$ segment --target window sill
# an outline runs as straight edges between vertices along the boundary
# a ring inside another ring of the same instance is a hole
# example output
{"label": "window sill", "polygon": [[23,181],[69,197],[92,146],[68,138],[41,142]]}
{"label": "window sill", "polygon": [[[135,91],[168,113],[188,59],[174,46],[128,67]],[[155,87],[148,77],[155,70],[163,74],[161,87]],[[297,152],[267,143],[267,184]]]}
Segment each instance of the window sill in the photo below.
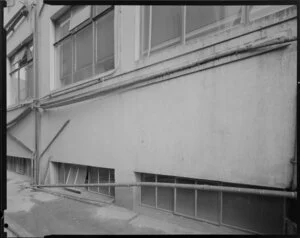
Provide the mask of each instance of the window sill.
{"label": "window sill", "polygon": [[280,23],[295,18],[297,15],[297,10],[295,6],[291,6],[277,12],[261,18],[255,20],[247,25],[241,24],[223,30],[203,37],[187,40],[185,45],[180,44],[167,48],[161,50],[153,53],[148,57],[142,57],[136,61],[135,70],[148,67],[160,63],[187,55],[196,51],[204,50],[205,49],[219,44],[251,33]]}
{"label": "window sill", "polygon": [[68,93],[79,90],[97,83],[100,82],[102,82],[106,80],[110,77],[114,75],[118,68],[116,67],[117,68],[108,71],[101,74],[96,75],[90,78],[80,81],[64,87],[53,90],[49,94],[42,98],[43,99],[49,97],[54,97],[58,96],[62,94]]}

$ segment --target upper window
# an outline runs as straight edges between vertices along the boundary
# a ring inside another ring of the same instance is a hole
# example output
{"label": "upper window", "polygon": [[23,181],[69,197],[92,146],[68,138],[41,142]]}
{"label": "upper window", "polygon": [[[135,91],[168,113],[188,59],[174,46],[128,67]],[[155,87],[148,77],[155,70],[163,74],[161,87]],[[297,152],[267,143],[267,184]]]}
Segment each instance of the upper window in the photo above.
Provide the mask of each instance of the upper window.
{"label": "upper window", "polygon": [[113,6],[77,6],[72,8],[59,19],[56,22],[56,32],[55,41],[57,69],[58,84],[56,88],[61,87],[83,80],[87,79],[95,75],[114,69],[114,10]]}
{"label": "upper window", "polygon": [[228,29],[241,23],[245,23],[250,22],[288,7],[291,6],[146,6],[142,8],[142,27],[141,54],[144,56],[148,56],[152,53],[167,47],[173,46],[180,43],[184,44],[188,40],[210,34],[217,31]]}
{"label": "upper window", "polygon": [[11,86],[11,97],[12,101],[11,104],[17,104],[22,102],[33,97],[33,66],[32,62],[33,56],[33,47],[32,42],[22,48],[13,55],[10,59],[11,70],[10,74]]}

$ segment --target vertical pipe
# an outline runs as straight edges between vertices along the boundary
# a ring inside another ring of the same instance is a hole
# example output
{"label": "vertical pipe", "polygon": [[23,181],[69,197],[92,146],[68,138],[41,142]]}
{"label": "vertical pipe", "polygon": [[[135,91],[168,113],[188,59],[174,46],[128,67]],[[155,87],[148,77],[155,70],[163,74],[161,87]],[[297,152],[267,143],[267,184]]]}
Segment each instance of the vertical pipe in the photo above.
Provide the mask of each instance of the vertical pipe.
{"label": "vertical pipe", "polygon": [[[37,102],[39,95],[39,91],[38,93],[39,88],[38,79],[38,39],[37,18],[37,2],[36,0],[33,4],[33,13],[34,17],[33,24],[33,36],[34,56],[33,60],[34,76],[34,91],[35,105],[37,106]],[[39,184],[39,129],[40,131],[39,124],[39,112],[37,107],[36,106],[35,109],[35,138],[35,151],[34,166],[35,174],[34,172],[35,182],[37,184]]]}
{"label": "vertical pipe", "polygon": [[[0,74],[0,84],[1,82],[0,90],[1,88],[0,99],[1,110],[0,115],[0,132],[3,137],[6,138],[6,115],[4,112],[6,105],[6,32],[3,26],[4,24],[4,7],[6,7],[6,1],[0,1],[0,69],[1,67]],[[6,182],[0,183],[0,218],[0,227],[2,228],[4,225],[3,213],[4,209],[7,209],[6,199],[6,195],[7,187]],[[0,148],[1,154],[1,162],[0,160],[1,165],[0,167],[2,170],[0,173],[3,180],[0,181],[6,181],[7,171],[6,160],[7,162],[6,153],[6,139],[1,142]]]}

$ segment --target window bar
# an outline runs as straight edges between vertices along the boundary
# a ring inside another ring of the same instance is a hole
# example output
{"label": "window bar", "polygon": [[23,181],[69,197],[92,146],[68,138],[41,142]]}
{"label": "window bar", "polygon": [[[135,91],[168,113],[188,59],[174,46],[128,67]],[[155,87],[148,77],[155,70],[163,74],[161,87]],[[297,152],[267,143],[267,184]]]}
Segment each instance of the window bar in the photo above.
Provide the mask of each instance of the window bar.
{"label": "window bar", "polygon": [[[92,24],[92,34],[93,44],[92,42],[93,46],[93,49],[96,49],[91,52],[93,52],[92,58],[93,56],[92,70],[92,74],[95,75],[95,70],[96,72],[95,68],[96,62],[95,64],[96,58],[95,59],[96,55],[97,49],[96,46],[97,48],[96,30],[96,25],[97,23],[93,21]],[[95,6],[92,6],[92,8],[93,10]]]}
{"label": "window bar", "polygon": [[149,9],[149,29],[148,29],[149,31],[148,38],[149,36],[148,41],[148,48],[147,57],[151,56],[150,55],[151,46],[152,30],[152,7],[150,4]]}
{"label": "window bar", "polygon": [[[177,203],[176,205],[177,201],[177,190],[175,187],[173,191],[174,193],[174,210],[173,208],[174,213],[176,213],[176,209]],[[174,181],[175,185],[177,183],[177,179],[175,176]]]}
{"label": "window bar", "polygon": [[282,234],[286,234],[286,216],[287,218],[286,213],[286,198],[283,198],[283,229]]}
{"label": "window bar", "polygon": [[223,217],[223,192],[219,192],[219,224],[220,226],[223,225],[223,221],[222,223]]}
{"label": "window bar", "polygon": [[182,36],[181,42],[184,46],[185,45],[186,39],[186,6],[183,6],[182,9],[182,17],[181,15],[182,21],[182,31],[181,38]]}
{"label": "window bar", "polygon": [[[110,173],[111,175],[111,171],[109,168],[108,173],[108,180],[110,184],[111,182],[111,178]],[[108,190],[108,194],[111,195],[111,188],[109,185]]]}
{"label": "window bar", "polygon": [[20,69],[18,69],[18,73],[17,84],[17,102],[19,105],[20,101]]}
{"label": "window bar", "polygon": [[[195,191],[194,195],[195,193],[195,202],[194,200],[195,204],[195,210],[194,214],[196,218],[197,216],[197,200],[198,196],[197,189],[193,190]],[[195,184],[197,184],[197,182],[195,179]]]}
{"label": "window bar", "polygon": [[[99,169],[97,169],[98,175],[98,185],[100,182],[100,178]],[[100,189],[98,186],[97,189],[99,194],[101,192],[99,191]]]}
{"label": "window bar", "polygon": [[[155,186],[155,208],[158,208],[157,203],[157,186]],[[157,175],[155,175],[155,181],[157,184]]]}
{"label": "window bar", "polygon": [[72,166],[70,166],[70,167],[67,178],[66,183],[67,185],[68,181],[70,174]]}
{"label": "window bar", "polygon": [[79,172],[79,168],[78,166],[77,171],[75,177],[74,184],[76,184]]}

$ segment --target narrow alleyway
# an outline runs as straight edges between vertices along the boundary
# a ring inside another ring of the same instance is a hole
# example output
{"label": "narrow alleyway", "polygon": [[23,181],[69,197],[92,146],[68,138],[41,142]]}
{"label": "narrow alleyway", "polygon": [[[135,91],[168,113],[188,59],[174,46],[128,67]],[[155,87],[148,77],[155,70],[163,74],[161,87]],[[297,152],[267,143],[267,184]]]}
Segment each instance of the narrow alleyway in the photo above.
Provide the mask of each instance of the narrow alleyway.
{"label": "narrow alleyway", "polygon": [[[29,178],[9,171],[7,173],[7,196],[8,208],[4,214],[18,226],[24,228],[26,232],[39,237],[51,234],[200,234],[204,234],[225,233],[222,229],[217,230],[219,227],[204,224],[201,232],[201,225],[196,229],[187,228],[176,225],[157,218],[153,218],[138,214],[127,209],[113,205],[105,204],[102,207],[88,204],[73,200],[34,190],[29,187]],[[210,231],[207,227],[211,227]],[[231,232],[227,231],[227,234]]]}

